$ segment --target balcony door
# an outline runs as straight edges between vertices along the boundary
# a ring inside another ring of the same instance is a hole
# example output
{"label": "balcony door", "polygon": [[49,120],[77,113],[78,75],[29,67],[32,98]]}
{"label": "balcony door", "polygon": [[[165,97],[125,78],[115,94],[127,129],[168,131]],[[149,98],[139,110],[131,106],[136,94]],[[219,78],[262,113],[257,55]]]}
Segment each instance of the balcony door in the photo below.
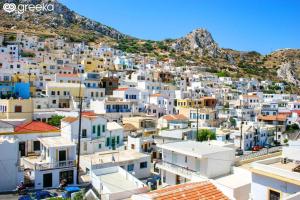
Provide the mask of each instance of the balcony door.
{"label": "balcony door", "polygon": [[59,153],[59,162],[66,161],[67,159],[66,150],[60,150]]}

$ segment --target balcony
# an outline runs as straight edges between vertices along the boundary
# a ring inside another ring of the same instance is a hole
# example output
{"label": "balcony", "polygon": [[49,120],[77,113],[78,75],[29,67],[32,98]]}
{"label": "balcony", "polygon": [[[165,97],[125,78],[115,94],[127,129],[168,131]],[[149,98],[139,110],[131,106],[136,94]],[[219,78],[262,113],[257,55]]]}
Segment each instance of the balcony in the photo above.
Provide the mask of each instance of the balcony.
{"label": "balcony", "polygon": [[207,178],[203,176],[200,175],[200,172],[197,172],[193,170],[176,165],[168,162],[162,161],[160,161],[156,163],[156,167],[160,169],[162,169],[181,176],[191,180],[200,181],[207,180]]}
{"label": "balcony", "polygon": [[131,109],[106,109],[106,112],[109,113],[120,113],[131,112]]}
{"label": "balcony", "polygon": [[21,165],[25,168],[29,168],[35,170],[41,170],[39,171],[45,170],[63,168],[68,168],[75,167],[76,165],[76,161],[74,160],[61,161],[52,163],[46,162],[45,160],[41,160],[40,157],[32,156],[33,157],[28,157],[22,158],[21,163]]}

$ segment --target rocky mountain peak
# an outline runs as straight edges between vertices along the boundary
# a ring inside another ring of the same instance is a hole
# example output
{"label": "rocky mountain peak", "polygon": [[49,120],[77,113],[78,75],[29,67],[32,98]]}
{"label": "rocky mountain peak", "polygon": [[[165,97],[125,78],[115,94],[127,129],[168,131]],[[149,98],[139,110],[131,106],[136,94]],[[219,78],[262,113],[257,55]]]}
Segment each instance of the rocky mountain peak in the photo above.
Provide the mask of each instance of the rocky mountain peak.
{"label": "rocky mountain peak", "polygon": [[184,37],[177,39],[175,43],[173,44],[173,48],[178,51],[193,51],[200,55],[200,56],[209,55],[215,57],[218,55],[219,51],[218,45],[217,44],[214,40],[210,32],[205,29],[201,28],[199,28],[194,30],[188,34]]}

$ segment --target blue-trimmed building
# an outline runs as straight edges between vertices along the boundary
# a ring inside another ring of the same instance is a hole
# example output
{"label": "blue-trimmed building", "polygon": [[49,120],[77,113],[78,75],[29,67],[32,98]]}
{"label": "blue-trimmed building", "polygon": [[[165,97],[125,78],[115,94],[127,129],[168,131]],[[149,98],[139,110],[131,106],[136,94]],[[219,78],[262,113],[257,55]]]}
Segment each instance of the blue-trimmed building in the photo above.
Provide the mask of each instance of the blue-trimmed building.
{"label": "blue-trimmed building", "polygon": [[27,81],[26,83],[22,82],[13,83],[9,82],[0,82],[0,98],[3,99],[12,97],[15,98],[29,99],[30,97],[30,85]]}

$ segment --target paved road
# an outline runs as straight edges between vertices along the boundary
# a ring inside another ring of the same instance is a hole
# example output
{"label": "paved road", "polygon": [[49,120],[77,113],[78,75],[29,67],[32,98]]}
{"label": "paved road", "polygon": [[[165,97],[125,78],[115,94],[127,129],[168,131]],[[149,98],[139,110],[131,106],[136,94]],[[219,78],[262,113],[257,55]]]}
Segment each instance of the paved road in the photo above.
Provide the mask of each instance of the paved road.
{"label": "paved road", "polygon": [[0,200],[16,200],[20,197],[18,195],[14,194],[0,194]]}

